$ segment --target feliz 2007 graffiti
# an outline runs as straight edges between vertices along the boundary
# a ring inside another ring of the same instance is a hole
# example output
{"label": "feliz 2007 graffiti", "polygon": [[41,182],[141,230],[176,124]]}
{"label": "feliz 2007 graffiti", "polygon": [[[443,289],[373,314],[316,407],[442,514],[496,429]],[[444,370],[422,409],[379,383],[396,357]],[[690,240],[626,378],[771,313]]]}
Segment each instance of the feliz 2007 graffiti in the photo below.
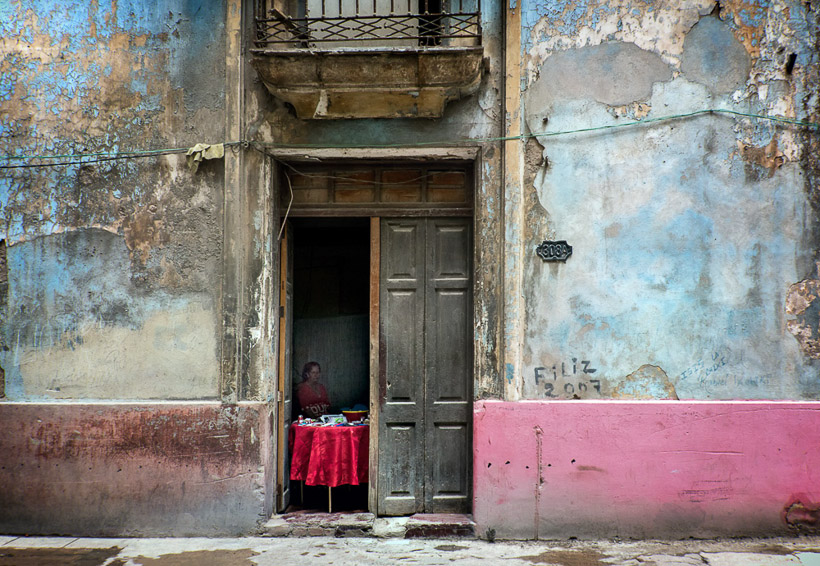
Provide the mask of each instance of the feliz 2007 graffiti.
{"label": "feliz 2007 graffiti", "polygon": [[534,367],[534,374],[536,385],[543,383],[546,397],[559,397],[560,389],[556,391],[559,379],[563,384],[563,393],[567,395],[582,394],[587,392],[591,387],[599,394],[601,390],[601,379],[591,379],[591,375],[599,370],[590,366],[591,362],[587,360],[581,360],[572,357],[571,365],[561,361],[560,368],[557,363],[550,368],[544,367]]}

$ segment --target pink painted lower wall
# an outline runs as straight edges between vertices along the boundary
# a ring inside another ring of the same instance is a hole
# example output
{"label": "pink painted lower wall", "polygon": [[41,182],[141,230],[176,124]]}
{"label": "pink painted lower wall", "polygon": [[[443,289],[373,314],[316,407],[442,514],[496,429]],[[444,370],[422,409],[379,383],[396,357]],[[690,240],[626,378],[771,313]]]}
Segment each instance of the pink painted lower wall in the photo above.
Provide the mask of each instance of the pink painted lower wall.
{"label": "pink painted lower wall", "polygon": [[598,538],[602,537],[673,538],[753,535],[769,536],[819,531],[820,519],[820,403],[778,402],[716,402],[524,401],[520,402],[480,401],[474,405],[474,515],[479,535],[521,539]]}
{"label": "pink painted lower wall", "polygon": [[0,533],[117,536],[239,535],[254,532],[271,511],[271,486],[270,412],[264,404],[246,403],[226,407],[217,403],[179,403],[149,404],[0,403]]}

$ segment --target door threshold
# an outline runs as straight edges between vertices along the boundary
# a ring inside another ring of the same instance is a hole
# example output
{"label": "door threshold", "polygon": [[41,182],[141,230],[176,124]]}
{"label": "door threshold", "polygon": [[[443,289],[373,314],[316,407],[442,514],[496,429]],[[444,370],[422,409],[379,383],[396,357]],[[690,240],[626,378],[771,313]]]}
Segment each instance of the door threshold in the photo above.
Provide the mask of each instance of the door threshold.
{"label": "door threshold", "polygon": [[273,516],[265,525],[263,534],[275,537],[297,537],[320,536],[343,537],[400,538],[475,538],[475,525],[470,515],[456,514],[419,514],[401,517],[376,517],[373,513],[353,512],[330,513],[305,511]]}

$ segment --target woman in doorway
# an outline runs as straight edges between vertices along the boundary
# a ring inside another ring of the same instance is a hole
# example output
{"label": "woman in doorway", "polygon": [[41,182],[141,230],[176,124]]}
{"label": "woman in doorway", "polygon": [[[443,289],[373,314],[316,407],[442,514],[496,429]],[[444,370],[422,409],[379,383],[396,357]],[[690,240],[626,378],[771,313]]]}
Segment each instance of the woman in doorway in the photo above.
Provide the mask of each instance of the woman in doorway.
{"label": "woman in doorway", "polygon": [[321,376],[321,367],[316,361],[306,363],[302,371],[302,381],[297,388],[297,398],[302,411],[308,418],[317,418],[328,413],[330,406],[330,401],[326,390],[323,384],[319,383]]}

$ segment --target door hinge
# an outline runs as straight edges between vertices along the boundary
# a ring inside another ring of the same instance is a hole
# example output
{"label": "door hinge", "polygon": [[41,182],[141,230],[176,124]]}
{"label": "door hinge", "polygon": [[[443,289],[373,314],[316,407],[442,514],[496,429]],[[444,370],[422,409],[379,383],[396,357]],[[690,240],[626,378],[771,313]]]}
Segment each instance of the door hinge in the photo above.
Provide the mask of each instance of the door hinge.
{"label": "door hinge", "polygon": [[282,391],[278,390],[276,392],[276,401],[277,403],[282,401],[283,395],[282,396]]}
{"label": "door hinge", "polygon": [[280,318],[284,318],[285,314],[285,307],[280,305],[279,310],[279,316]]}

